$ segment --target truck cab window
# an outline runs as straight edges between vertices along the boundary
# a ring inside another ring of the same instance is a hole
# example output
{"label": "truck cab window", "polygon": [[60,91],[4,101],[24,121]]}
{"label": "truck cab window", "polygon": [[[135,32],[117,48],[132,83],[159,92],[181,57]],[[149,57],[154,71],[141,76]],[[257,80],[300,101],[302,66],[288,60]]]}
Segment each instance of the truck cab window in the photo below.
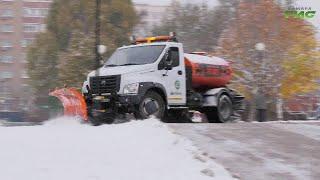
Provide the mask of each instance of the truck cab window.
{"label": "truck cab window", "polygon": [[[176,67],[179,66],[180,62],[178,61],[180,61],[179,48],[177,47],[170,47],[168,51],[170,55],[169,58],[172,63],[172,67]],[[159,70],[163,70],[165,68],[166,54],[162,59],[160,63],[159,64],[158,68]]]}
{"label": "truck cab window", "polygon": [[177,47],[172,47],[168,50],[172,53],[170,53],[171,55],[171,57],[170,57],[172,61],[172,67],[176,67],[179,66],[179,59],[180,61],[179,56],[179,48]]}

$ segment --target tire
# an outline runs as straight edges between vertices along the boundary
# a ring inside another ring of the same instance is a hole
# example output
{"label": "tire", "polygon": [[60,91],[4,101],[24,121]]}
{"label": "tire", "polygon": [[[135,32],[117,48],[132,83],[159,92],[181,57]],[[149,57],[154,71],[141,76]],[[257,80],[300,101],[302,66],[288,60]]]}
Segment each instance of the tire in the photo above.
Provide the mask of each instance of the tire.
{"label": "tire", "polygon": [[164,116],[166,108],[164,99],[157,93],[153,91],[150,91],[146,93],[137,106],[134,114],[136,119],[147,119],[153,116],[154,116],[157,118],[162,119]]}
{"label": "tire", "polygon": [[232,119],[233,111],[233,107],[232,102],[229,96],[223,94],[219,97],[218,102],[218,106],[214,108],[206,109],[205,109],[204,113],[206,114],[207,118],[210,123],[223,123],[230,122]]}
{"label": "tire", "polygon": [[89,121],[91,125],[95,126],[99,126],[103,124],[112,124],[115,120],[115,115],[111,113],[108,114],[104,113],[100,114],[96,116],[93,116],[90,112],[89,117]]}
{"label": "tire", "polygon": [[92,126],[99,126],[103,124],[103,123],[99,118],[93,117],[89,117],[89,121]]}

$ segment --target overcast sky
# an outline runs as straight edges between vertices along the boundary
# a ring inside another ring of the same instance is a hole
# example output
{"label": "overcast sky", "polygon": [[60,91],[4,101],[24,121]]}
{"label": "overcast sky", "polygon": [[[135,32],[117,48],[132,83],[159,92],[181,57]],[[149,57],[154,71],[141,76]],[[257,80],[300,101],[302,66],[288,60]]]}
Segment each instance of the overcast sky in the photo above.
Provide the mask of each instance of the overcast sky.
{"label": "overcast sky", "polygon": [[316,16],[310,20],[317,28],[318,26],[318,32],[320,32],[319,29],[320,31],[320,0],[297,0],[296,3],[298,7],[311,7],[313,11],[314,10],[317,11],[316,14]]}
{"label": "overcast sky", "polygon": [[[313,8],[313,10],[317,11],[316,17],[311,20],[311,21],[314,25],[318,27],[318,31],[320,28],[320,0],[296,0],[296,3],[298,7],[309,7]],[[157,1],[151,0],[133,0],[133,2],[138,3],[144,3],[156,5],[168,5],[173,0],[155,0]],[[180,0],[181,2],[186,3],[199,3],[206,2],[212,6],[214,6],[218,4],[218,1],[216,0]]]}
{"label": "overcast sky", "polygon": [[[173,0],[131,0],[134,2],[139,3],[143,3],[157,5],[164,5],[171,4],[169,3]],[[206,2],[211,5],[215,5],[217,4],[217,0],[178,0],[184,3],[199,3]]]}

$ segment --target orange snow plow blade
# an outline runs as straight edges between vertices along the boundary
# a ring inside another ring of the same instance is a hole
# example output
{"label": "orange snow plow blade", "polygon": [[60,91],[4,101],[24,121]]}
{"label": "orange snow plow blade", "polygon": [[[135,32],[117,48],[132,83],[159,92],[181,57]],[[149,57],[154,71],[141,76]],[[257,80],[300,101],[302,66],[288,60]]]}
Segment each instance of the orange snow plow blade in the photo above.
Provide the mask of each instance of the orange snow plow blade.
{"label": "orange snow plow blade", "polygon": [[58,89],[53,91],[48,94],[51,96],[53,96],[59,99],[61,102],[64,108],[64,115],[67,116],[74,116],[81,117],[84,121],[88,121],[87,106],[85,100],[83,96],[79,91],[74,88],[61,88],[63,89]]}

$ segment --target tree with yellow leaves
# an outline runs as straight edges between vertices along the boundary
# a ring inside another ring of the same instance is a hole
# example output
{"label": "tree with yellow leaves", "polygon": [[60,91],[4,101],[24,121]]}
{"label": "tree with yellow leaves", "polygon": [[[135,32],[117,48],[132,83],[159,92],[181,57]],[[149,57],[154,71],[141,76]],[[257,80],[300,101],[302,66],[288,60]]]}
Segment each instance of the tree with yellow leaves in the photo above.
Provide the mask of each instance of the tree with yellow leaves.
{"label": "tree with yellow leaves", "polygon": [[320,53],[317,47],[317,42],[313,37],[308,37],[298,36],[299,43],[292,46],[289,50],[287,57],[283,63],[283,68],[286,73],[284,74],[281,89],[281,93],[284,98],[289,98],[299,93],[308,93],[319,89],[319,84],[315,81],[320,79]]}
{"label": "tree with yellow leaves", "polygon": [[[236,15],[220,38],[217,54],[233,62],[233,66],[236,71],[233,86],[241,90],[246,94],[249,101],[253,101],[259,88],[263,93],[268,96],[268,100],[274,104],[270,109],[277,109],[278,114],[278,118],[281,118],[282,108],[282,98],[292,97],[294,94],[307,92],[315,89],[317,85],[315,81],[320,78],[319,73],[319,55],[317,51],[317,44],[315,36],[316,33],[314,27],[307,22],[301,19],[287,18],[284,15],[284,11],[280,5],[271,0],[258,1],[242,1],[237,9]],[[263,52],[259,52],[255,48],[256,43],[264,43],[266,48]],[[250,106],[250,120],[253,120],[253,114],[254,106]]]}

